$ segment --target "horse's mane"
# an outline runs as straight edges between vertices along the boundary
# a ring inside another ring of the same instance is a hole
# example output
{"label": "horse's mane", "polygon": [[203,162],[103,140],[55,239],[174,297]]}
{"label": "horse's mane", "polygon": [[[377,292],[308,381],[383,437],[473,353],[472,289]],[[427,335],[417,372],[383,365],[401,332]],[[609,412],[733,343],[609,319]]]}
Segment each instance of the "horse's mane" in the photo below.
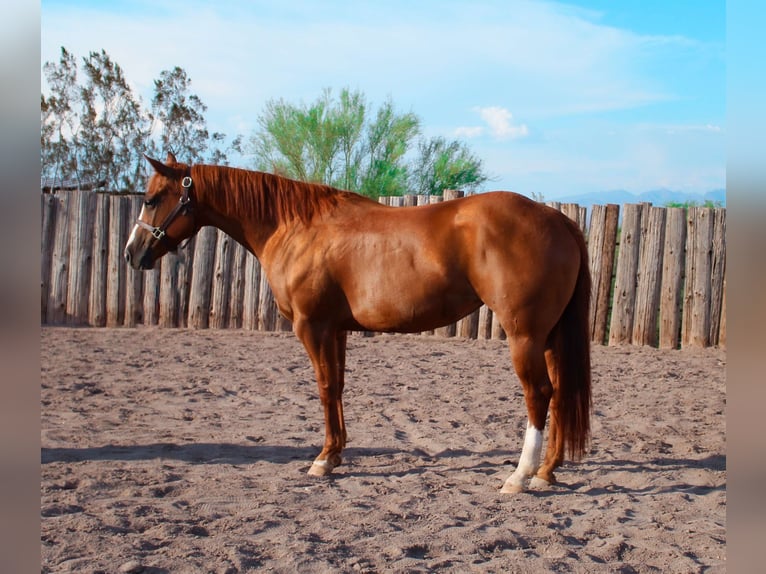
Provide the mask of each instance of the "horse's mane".
{"label": "horse's mane", "polygon": [[206,201],[227,213],[237,213],[245,217],[260,220],[282,222],[298,219],[307,224],[317,215],[329,211],[345,200],[358,201],[370,201],[357,193],[339,190],[326,185],[303,182],[272,174],[223,166],[207,165],[194,165],[193,176],[196,187],[204,192]]}

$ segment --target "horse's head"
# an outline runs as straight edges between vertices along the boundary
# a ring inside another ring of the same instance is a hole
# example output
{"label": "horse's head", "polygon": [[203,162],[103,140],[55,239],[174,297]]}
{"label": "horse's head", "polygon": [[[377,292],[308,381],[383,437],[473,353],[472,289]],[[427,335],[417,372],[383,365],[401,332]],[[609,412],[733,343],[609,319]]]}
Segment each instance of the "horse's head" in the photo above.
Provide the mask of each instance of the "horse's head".
{"label": "horse's head", "polygon": [[143,206],[138,219],[133,228],[125,248],[125,258],[134,269],[152,269],[158,259],[168,252],[176,250],[181,242],[194,235],[197,230],[193,213],[194,200],[191,171],[188,165],[177,162],[173,154],[169,153],[164,164],[157,160],[145,156],[156,171],[149,180]]}

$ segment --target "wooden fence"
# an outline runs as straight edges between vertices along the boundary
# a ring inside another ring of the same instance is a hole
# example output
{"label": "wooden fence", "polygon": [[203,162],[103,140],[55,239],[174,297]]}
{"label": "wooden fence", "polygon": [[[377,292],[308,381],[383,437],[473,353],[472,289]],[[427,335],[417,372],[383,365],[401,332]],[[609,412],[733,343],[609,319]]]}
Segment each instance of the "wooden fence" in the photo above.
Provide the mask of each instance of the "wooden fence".
{"label": "wooden fence", "polygon": [[[225,328],[272,331],[291,330],[291,324],[278,314],[271,290],[256,258],[225,234],[213,228],[203,228],[180,255],[166,255],[153,271],[135,271],[124,263],[123,250],[143,197],[75,191],[42,195],[41,323],[102,326],[158,325],[162,327]],[[587,235],[593,283],[591,321],[592,341],[610,345],[633,344],[664,348],[726,346],[725,270],[725,209],[652,207],[648,204],[625,204],[622,210],[615,204],[593,206],[589,219],[585,209],[574,204],[548,203],[576,221]],[[503,339],[506,335],[485,305],[481,309],[450,326],[437,329],[430,334],[486,339]],[[395,206],[418,205],[460,197],[461,193],[448,190],[444,196],[412,196],[381,198],[381,202]]]}

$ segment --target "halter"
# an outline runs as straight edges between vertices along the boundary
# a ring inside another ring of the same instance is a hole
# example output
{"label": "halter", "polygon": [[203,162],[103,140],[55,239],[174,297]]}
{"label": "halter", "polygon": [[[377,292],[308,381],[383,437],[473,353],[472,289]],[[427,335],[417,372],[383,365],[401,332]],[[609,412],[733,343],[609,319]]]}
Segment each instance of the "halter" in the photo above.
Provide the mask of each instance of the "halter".
{"label": "halter", "polygon": [[[136,222],[137,225],[149,231],[156,240],[166,242],[166,247],[172,250],[167,238],[166,230],[179,214],[187,214],[192,210],[190,192],[193,182],[191,176],[185,176],[181,182],[183,192],[179,202],[158,227],[153,226],[139,219]],[[187,240],[183,245],[178,246],[182,248],[185,247],[189,240]]]}

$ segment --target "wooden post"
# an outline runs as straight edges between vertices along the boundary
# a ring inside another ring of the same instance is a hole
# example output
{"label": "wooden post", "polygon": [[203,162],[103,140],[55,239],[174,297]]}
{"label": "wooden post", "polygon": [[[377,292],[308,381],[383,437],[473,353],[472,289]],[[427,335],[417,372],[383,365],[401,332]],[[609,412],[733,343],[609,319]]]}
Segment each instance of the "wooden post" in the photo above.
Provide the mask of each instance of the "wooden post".
{"label": "wooden post", "polygon": [[143,320],[145,325],[157,325],[159,321],[159,305],[161,281],[161,277],[162,259],[156,264],[154,269],[143,272],[143,299],[142,303],[143,313]]}
{"label": "wooden post", "polygon": [[227,323],[229,327],[238,329],[243,327],[243,301],[245,290],[245,275],[246,271],[245,258],[248,254],[247,250],[240,244],[234,241],[231,266],[231,279],[230,290],[231,288]]}
{"label": "wooden post", "polygon": [[711,282],[710,322],[709,345],[719,345],[721,320],[723,304],[724,281],[726,264],[726,210],[722,208],[715,208],[713,216],[712,259]]}
{"label": "wooden post", "polygon": [[417,196],[412,194],[407,194],[403,196],[402,197],[402,206],[405,207],[411,207],[416,205],[417,203]]}
{"label": "wooden post", "polygon": [[679,207],[667,208],[665,241],[663,253],[663,264],[661,284],[659,329],[659,347],[665,349],[675,349],[679,347],[681,327],[681,300],[685,260],[686,228],[685,209]]}
{"label": "wooden post", "polygon": [[619,216],[619,206],[615,204],[609,204],[605,206],[594,204],[591,218],[588,243],[590,266],[592,278],[591,313],[591,340],[599,345],[607,344],[607,329],[612,289],[612,279],[613,275]]}
{"label": "wooden post", "polygon": [[162,259],[161,269],[159,275],[159,309],[158,324],[160,327],[171,328],[179,326],[179,284],[178,286],[180,261],[179,257],[173,254],[166,254]]}
{"label": "wooden post", "polygon": [[557,201],[547,201],[549,202],[545,202],[545,205],[560,212],[561,212],[562,208],[562,206],[561,202]]}
{"label": "wooden post", "polygon": [[245,281],[243,301],[243,307],[242,328],[255,331],[258,327],[260,286],[261,278],[261,267],[259,262],[255,256],[246,252],[245,261]]}
{"label": "wooden post", "polygon": [[197,237],[195,235],[178,255],[178,327],[183,328],[188,326],[191,284],[194,260],[194,255],[196,248]]}
{"label": "wooden post", "polygon": [[56,217],[53,248],[51,259],[51,287],[49,294],[47,308],[47,324],[61,324],[65,323],[69,261],[69,194],[65,193],[56,196]]}
{"label": "wooden post", "polygon": [[233,247],[235,243],[233,239],[222,231],[218,231],[217,245],[214,260],[209,324],[210,328],[226,328],[228,319],[230,292],[230,278]]}
{"label": "wooden post", "polygon": [[215,253],[218,230],[213,227],[204,227],[198,232],[195,242],[195,247],[189,299],[189,311],[188,326],[195,329],[201,329],[208,328],[212,285],[212,271],[215,257]]}
{"label": "wooden post", "polygon": [[587,228],[588,221],[587,214],[587,208],[583,206],[584,207],[579,207],[578,220],[581,230],[586,238],[588,237]]}
{"label": "wooden post", "polygon": [[479,318],[479,310],[476,310],[458,321],[456,328],[456,335],[463,338],[473,339],[477,338]]}
{"label": "wooden post", "polygon": [[710,322],[710,295],[713,225],[713,212],[711,208],[689,207],[688,212],[686,279],[684,293],[684,302],[682,322],[682,346],[705,347],[709,345]]}
{"label": "wooden post", "polygon": [[586,220],[585,213],[585,208],[581,208],[577,203],[563,203],[560,207],[560,211],[576,223],[583,233],[585,233]]}
{"label": "wooden post", "polygon": [[644,206],[633,204],[625,204],[624,209],[622,230],[620,238],[620,247],[617,264],[609,338],[609,345],[617,345],[629,343],[631,338],[635,307],[636,287],[636,281],[638,270],[641,224],[641,217]]}
{"label": "wooden post", "polygon": [[477,338],[487,340],[492,338],[492,325],[493,313],[486,305],[482,305],[478,312]]}
{"label": "wooden post", "polygon": [[464,193],[462,190],[444,189],[442,197],[443,201],[447,201],[464,197]]}
{"label": "wooden post", "polygon": [[652,346],[657,346],[658,340],[658,319],[661,282],[666,210],[658,207],[644,208],[644,216],[641,220],[646,222],[642,227],[642,237],[640,251],[638,281],[636,291],[635,315],[633,324],[632,343],[637,345]]}
{"label": "wooden post", "polygon": [[83,190],[71,191],[70,208],[71,217],[70,230],[70,260],[68,281],[66,314],[68,323],[79,325],[87,325],[88,318],[93,239],[92,227],[94,202],[93,192]]}
{"label": "wooden post", "polygon": [[95,193],[95,206],[93,226],[93,256],[91,268],[89,307],[89,324],[98,327],[106,326],[106,295],[109,235],[109,196],[102,193]]}
{"label": "wooden post", "polygon": [[125,291],[126,287],[125,266],[123,257],[124,241],[126,236],[127,220],[130,215],[126,198],[112,194],[109,199],[110,208],[107,277],[106,325],[110,327],[122,326],[124,320],[125,310]]}
{"label": "wooden post", "polygon": [[51,288],[51,274],[52,256],[55,238],[56,218],[58,202],[55,195],[45,193],[41,195],[42,222],[41,225],[41,273],[40,277],[41,283],[41,323],[45,324],[47,321],[47,314],[49,295]]}
{"label": "wooden post", "polygon": [[[143,271],[134,269],[121,258],[121,266],[125,267],[126,275],[126,288],[124,325],[132,327],[144,323],[144,284],[146,279]],[[122,245],[125,245],[139,215],[142,207],[143,197],[132,196],[128,198],[128,219],[125,231],[126,235],[122,238]]]}

